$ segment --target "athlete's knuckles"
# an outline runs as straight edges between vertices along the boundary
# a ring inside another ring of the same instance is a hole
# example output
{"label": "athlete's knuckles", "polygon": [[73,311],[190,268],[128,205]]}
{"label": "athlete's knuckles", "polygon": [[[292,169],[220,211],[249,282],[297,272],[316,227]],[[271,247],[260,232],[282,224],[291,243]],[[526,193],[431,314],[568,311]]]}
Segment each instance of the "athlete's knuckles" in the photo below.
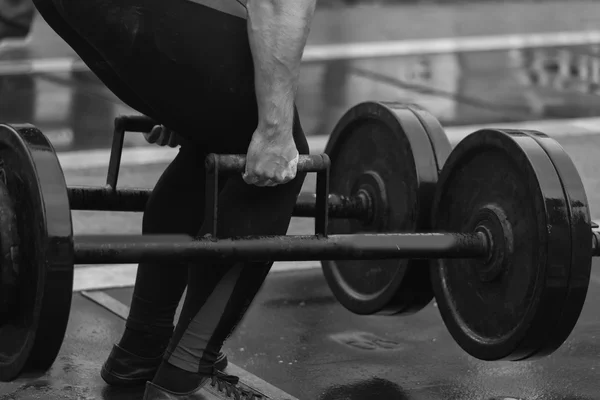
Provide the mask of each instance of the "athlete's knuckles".
{"label": "athlete's knuckles", "polygon": [[264,171],[260,171],[260,177],[266,179],[264,180],[274,179],[276,176],[275,172],[267,170],[262,170]]}
{"label": "athlete's knuckles", "polygon": [[283,183],[286,179],[286,175],[283,173],[278,173],[274,178],[275,181],[279,183]]}

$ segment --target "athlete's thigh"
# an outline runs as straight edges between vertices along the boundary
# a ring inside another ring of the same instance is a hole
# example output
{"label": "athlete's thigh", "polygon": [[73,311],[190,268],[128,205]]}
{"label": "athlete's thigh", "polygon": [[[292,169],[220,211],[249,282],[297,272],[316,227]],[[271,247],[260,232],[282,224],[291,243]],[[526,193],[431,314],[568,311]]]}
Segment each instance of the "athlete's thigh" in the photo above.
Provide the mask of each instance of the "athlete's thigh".
{"label": "athlete's thigh", "polygon": [[114,69],[157,115],[157,119],[180,134],[209,147],[211,151],[243,149],[247,147],[257,121],[257,110],[254,86],[253,62],[247,35],[246,20],[188,0],[56,0],[62,4],[62,12],[70,23],[110,64]]}
{"label": "athlete's thigh", "polygon": [[49,26],[70,46],[97,77],[122,101],[126,104],[139,112],[152,117],[153,112],[149,108],[128,86],[125,80],[121,79],[96,49],[75,31],[61,14],[57,8],[54,0],[34,0],[33,2],[38,12]]}
{"label": "athlete's thigh", "polygon": [[[174,160],[169,165],[158,180],[146,205],[143,222],[143,233],[181,234],[196,235],[203,223],[205,215],[205,160],[206,154],[201,150],[189,144],[183,144]],[[227,180],[227,176],[222,176],[219,183],[219,189],[224,188]]]}

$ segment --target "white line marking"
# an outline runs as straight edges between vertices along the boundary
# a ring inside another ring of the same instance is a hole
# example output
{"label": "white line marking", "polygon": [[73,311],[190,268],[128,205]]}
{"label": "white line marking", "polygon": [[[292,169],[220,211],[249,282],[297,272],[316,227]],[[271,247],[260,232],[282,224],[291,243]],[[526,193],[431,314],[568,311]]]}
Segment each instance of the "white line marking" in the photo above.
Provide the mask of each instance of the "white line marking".
{"label": "white line marking", "polygon": [[[582,31],[503,35],[444,38],[416,40],[403,40],[317,45],[309,45],[304,49],[303,62],[308,63],[325,62],[330,60],[375,58],[448,53],[507,50],[540,47],[588,45],[600,43],[600,31]],[[0,61],[0,75],[16,75],[84,71],[89,69],[80,59],[72,57],[51,58],[15,61]]]}
{"label": "white line marking", "polygon": [[88,292],[84,292],[80,293],[85,297],[120,317],[123,319],[127,319],[129,312],[129,307],[122,303],[116,299],[101,291]]}
{"label": "white line marking", "polygon": [[[137,268],[137,264],[114,264],[110,265],[89,265],[77,266],[75,269],[73,291],[76,292],[100,290],[129,287],[133,286],[135,283]],[[269,273],[277,273],[316,269],[321,267],[320,262],[312,261],[307,262],[276,262]]]}
{"label": "white line marking", "polygon": [[0,61],[0,76],[13,75],[23,75],[49,73],[63,73],[75,71],[85,71],[89,70],[86,64],[78,58],[69,57],[55,58],[49,58],[28,60],[16,61]]}
{"label": "white line marking", "polygon": [[[538,130],[555,138],[571,136],[582,136],[600,134],[600,116],[591,118],[584,118],[557,120],[546,120],[509,123],[482,124],[451,127],[445,128],[446,133],[452,143],[457,143],[469,134],[484,128],[529,129]],[[91,168],[104,168],[108,166],[110,154],[110,149],[101,149],[97,150],[91,150],[64,152],[57,154],[63,170],[73,170]],[[131,166],[166,163],[171,161],[179,150],[166,147],[153,146],[148,147],[124,148],[121,164],[123,166]],[[312,153],[316,154],[324,152],[329,136],[314,136],[307,139]]]}
{"label": "white line marking", "polygon": [[120,265],[100,265],[80,267],[76,267],[74,277],[73,291],[75,292],[95,290],[116,288],[133,286],[135,282],[137,269],[137,265],[131,264],[124,264]]}
{"label": "white line marking", "polygon": [[527,48],[584,45],[600,43],[600,31],[577,31],[573,32],[567,32],[481,36],[446,38],[418,40],[407,40],[372,42],[306,46],[303,62],[321,62],[336,59],[357,59],[432,54],[506,50]]}
{"label": "white line marking", "polygon": [[32,31],[25,37],[19,38],[20,37],[10,38],[4,38],[0,44],[0,52],[3,52],[7,50],[18,49],[22,49],[26,48],[26,46],[31,44],[32,38]]}

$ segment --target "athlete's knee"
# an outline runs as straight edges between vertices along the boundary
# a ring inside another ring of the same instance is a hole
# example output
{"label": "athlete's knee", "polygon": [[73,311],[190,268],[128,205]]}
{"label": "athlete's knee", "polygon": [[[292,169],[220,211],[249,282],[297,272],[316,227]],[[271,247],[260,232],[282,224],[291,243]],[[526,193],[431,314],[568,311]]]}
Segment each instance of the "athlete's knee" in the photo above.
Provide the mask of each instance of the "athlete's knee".
{"label": "athlete's knee", "polygon": [[184,234],[195,235],[202,224],[204,215],[204,171],[203,155],[188,146],[182,145],[179,153],[163,173],[156,185],[146,205],[142,221],[142,233],[147,234]]}

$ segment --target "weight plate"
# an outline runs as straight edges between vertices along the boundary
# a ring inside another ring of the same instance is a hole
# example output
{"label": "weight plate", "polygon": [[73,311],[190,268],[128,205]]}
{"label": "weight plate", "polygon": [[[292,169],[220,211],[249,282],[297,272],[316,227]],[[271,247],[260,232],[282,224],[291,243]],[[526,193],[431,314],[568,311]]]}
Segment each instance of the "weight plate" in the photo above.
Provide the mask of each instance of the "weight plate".
{"label": "weight plate", "polygon": [[556,313],[557,320],[554,328],[547,331],[547,343],[538,352],[535,356],[539,357],[550,354],[561,346],[573,330],[578,320],[584,305],[590,280],[592,260],[592,231],[590,210],[585,188],[575,165],[563,147],[555,140],[540,132],[534,131],[522,131],[522,133],[529,135],[543,148],[553,164],[560,179],[567,204],[571,233],[571,250],[569,255],[571,264],[568,290],[563,305],[563,311]]}
{"label": "weight plate", "polygon": [[483,360],[520,360],[540,354],[548,344],[544,339],[550,329],[554,329],[556,310],[562,310],[568,289],[571,264],[570,239],[571,234],[567,204],[560,179],[546,153],[533,138],[520,132],[493,130],[482,130],[469,136],[459,143],[448,159],[441,173],[433,205],[432,222],[436,231],[457,232],[473,231],[483,210],[500,210],[498,219],[511,229],[495,233],[494,242],[500,237],[507,237],[500,248],[511,249],[504,254],[502,269],[483,259],[438,260],[432,264],[432,284],[441,315],[453,338],[470,355]]}
{"label": "weight plate", "polygon": [[407,106],[418,118],[428,134],[436,159],[438,171],[441,171],[446,161],[452,150],[452,147],[446,134],[442,126],[437,118],[419,106],[411,104]]}
{"label": "weight plate", "polygon": [[[329,232],[333,234],[412,232],[428,230],[431,202],[438,176],[438,166],[450,151],[450,142],[436,139],[437,146],[434,150],[432,142],[416,114],[405,106],[391,103],[367,102],[353,107],[341,119],[335,128],[325,150],[331,159],[330,182],[330,192],[350,196],[365,186],[372,195],[375,212],[371,221],[361,221],[354,219],[330,219]],[[358,261],[322,261],[324,274],[331,289],[339,302],[350,311],[359,314],[408,314],[416,312],[428,304],[433,297],[427,260],[396,260]]]}
{"label": "weight plate", "polygon": [[18,276],[19,272],[18,257],[20,242],[18,230],[17,217],[15,210],[14,203],[6,186],[4,174],[0,172],[0,275],[0,315],[9,313],[14,310],[18,291]]}
{"label": "weight plate", "polygon": [[68,321],[71,303],[73,279],[73,248],[71,216],[64,177],[60,164],[50,143],[39,130],[30,125],[20,125],[16,126],[0,125],[0,160],[7,187],[16,210],[20,247],[18,253],[18,293],[15,310],[0,317],[0,380],[7,381],[14,379],[23,371],[45,371],[52,365],[61,346]]}

